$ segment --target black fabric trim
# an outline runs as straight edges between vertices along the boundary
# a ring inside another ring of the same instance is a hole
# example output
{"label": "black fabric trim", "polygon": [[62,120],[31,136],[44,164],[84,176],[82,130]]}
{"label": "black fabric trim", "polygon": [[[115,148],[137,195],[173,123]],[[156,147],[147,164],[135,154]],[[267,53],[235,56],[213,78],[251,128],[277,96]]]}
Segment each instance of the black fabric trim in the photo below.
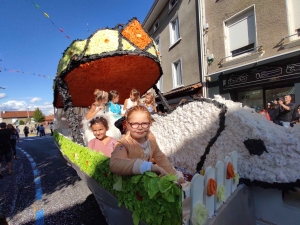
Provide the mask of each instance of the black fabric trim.
{"label": "black fabric trim", "polygon": [[64,112],[65,110],[67,120],[69,124],[71,127],[71,132],[72,140],[77,143],[84,146],[84,143],[83,138],[80,132],[80,125],[78,115],[75,113],[71,96],[69,93],[67,84],[62,78],[58,77],[55,80],[56,86],[55,88],[61,96],[64,107]]}

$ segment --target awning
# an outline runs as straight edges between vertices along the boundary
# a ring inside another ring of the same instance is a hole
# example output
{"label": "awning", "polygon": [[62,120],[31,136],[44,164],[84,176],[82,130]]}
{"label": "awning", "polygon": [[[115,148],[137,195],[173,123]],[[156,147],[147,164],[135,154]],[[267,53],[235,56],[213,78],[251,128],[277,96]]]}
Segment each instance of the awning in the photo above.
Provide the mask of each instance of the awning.
{"label": "awning", "polygon": [[292,87],[290,90],[276,94],[277,95],[273,95],[273,97],[282,97],[286,95],[290,95],[295,94],[295,87]]}

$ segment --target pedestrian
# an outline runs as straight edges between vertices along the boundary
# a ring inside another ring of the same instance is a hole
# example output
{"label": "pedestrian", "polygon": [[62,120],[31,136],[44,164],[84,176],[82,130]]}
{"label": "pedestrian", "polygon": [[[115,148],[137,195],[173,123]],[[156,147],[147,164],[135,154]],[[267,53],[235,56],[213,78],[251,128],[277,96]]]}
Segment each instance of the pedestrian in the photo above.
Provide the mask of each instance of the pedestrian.
{"label": "pedestrian", "polygon": [[20,130],[17,124],[16,128],[16,132],[17,130],[18,134],[20,134]]}
{"label": "pedestrian", "polygon": [[37,124],[36,131],[36,136],[39,136],[39,132],[40,128],[39,124]]}
{"label": "pedestrian", "polygon": [[3,176],[1,172],[1,162],[4,156],[4,159],[5,157],[8,173],[9,175],[12,174],[12,162],[11,164],[12,159],[11,140],[11,134],[12,134],[11,130],[8,130],[5,122],[1,122],[3,123],[0,123],[0,163],[0,178],[3,178]]}
{"label": "pedestrian", "polygon": [[51,132],[51,136],[53,136],[53,125],[54,127],[53,122],[51,122],[49,126],[49,128]]}
{"label": "pedestrian", "polygon": [[271,121],[272,121],[274,122],[276,118],[277,114],[276,113],[276,107],[274,103],[273,102],[269,102],[268,105],[267,111],[270,117]]}
{"label": "pedestrian", "polygon": [[7,124],[7,129],[11,131],[12,135],[11,133],[11,146],[13,154],[14,159],[17,160],[16,151],[16,142],[19,141],[19,135],[17,131],[12,124]]}
{"label": "pedestrian", "polygon": [[285,95],[284,98],[284,102],[282,99],[278,99],[279,108],[279,112],[276,118],[276,122],[277,124],[287,128],[290,127],[294,112],[294,103],[291,102],[292,98],[291,95]]}
{"label": "pedestrian", "polygon": [[32,125],[30,128],[30,133],[32,134],[34,129]]}
{"label": "pedestrian", "polygon": [[40,138],[41,136],[45,136],[45,129],[42,123],[39,127]]}
{"label": "pedestrian", "polygon": [[29,131],[29,127],[27,126],[25,126],[23,130],[25,137],[28,137]]}

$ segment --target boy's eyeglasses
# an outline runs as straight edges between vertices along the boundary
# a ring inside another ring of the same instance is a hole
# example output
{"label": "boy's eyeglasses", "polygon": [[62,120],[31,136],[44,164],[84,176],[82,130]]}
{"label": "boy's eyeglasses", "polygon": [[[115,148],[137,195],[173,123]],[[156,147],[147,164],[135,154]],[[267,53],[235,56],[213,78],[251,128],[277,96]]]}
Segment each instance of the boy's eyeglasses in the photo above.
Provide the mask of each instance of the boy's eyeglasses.
{"label": "boy's eyeglasses", "polygon": [[143,123],[129,123],[129,124],[133,129],[137,129],[140,125],[141,127],[147,129],[145,128],[149,128],[150,124],[151,123],[145,123],[147,122]]}

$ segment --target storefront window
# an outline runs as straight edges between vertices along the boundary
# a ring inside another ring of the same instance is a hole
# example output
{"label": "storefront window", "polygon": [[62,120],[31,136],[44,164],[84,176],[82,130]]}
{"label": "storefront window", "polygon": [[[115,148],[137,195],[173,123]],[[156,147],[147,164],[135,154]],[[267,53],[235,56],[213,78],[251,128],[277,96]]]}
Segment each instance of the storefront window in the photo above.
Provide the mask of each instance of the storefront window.
{"label": "storefront window", "polygon": [[292,100],[294,103],[295,99],[295,89],[293,86],[291,87],[278,88],[266,90],[266,103],[274,101],[275,99],[279,97],[283,97],[288,94],[290,94],[292,96]]}
{"label": "storefront window", "polygon": [[251,90],[253,91],[249,91],[239,92],[238,95],[238,101],[242,103],[244,105],[242,106],[247,106],[253,108],[258,108],[256,107],[263,108],[263,90]]}

